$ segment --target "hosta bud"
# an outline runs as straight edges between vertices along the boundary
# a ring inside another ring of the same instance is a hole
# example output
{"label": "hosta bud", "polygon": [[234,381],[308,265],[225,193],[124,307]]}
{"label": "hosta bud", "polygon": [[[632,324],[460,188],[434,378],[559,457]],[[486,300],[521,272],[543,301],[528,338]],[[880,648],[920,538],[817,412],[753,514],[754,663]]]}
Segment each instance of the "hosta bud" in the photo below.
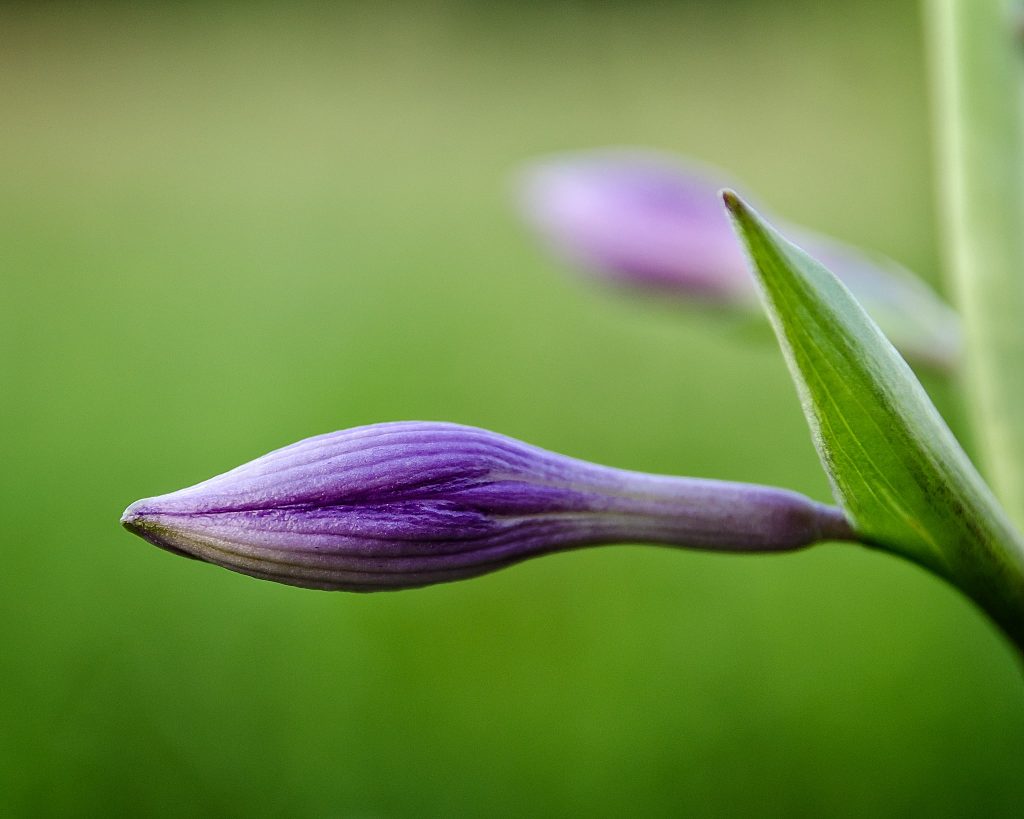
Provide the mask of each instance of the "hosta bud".
{"label": "hosta bud", "polygon": [[730,551],[784,551],[823,540],[853,537],[841,511],[783,489],[719,481],[658,476],[609,468],[558,455],[485,430],[445,423],[398,422],[361,427],[304,440],[189,488],[133,503],[122,516],[124,526],[159,547],[253,576],[310,588],[363,591],[409,588],[475,576],[545,553],[593,545],[630,542]]}
{"label": "hosta bud", "polygon": [[639,151],[611,150],[558,156],[530,164],[522,175],[522,203],[524,216],[554,253],[575,267],[625,286],[659,289],[671,294],[718,303],[757,306],[756,294],[742,250],[736,242],[717,194],[721,180],[712,172],[682,165],[659,153]]}
{"label": "hosta bud", "polygon": [[[738,187],[724,175],[656,152],[620,149],[568,155],[535,162],[522,175],[522,206],[525,217],[552,251],[574,267],[636,290],[649,290],[737,309],[759,310],[754,286],[743,252],[736,241],[718,195],[720,189]],[[942,370],[955,365],[960,349],[959,321],[955,313],[923,282],[896,263],[792,225],[785,230],[806,252],[823,262],[846,285],[906,357]]]}

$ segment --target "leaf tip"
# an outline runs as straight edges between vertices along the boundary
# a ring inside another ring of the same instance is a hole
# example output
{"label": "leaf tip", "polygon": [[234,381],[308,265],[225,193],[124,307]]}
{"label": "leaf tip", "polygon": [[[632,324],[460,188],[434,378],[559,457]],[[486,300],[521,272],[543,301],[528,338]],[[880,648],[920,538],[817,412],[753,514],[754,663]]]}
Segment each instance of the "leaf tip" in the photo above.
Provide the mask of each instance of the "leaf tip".
{"label": "leaf tip", "polygon": [[764,230],[766,226],[757,213],[740,195],[733,190],[727,188],[720,191],[720,195],[737,233],[742,238],[748,237],[752,231]]}
{"label": "leaf tip", "polygon": [[732,215],[737,216],[744,210],[744,204],[737,193],[727,188],[720,191],[719,193],[727,209]]}

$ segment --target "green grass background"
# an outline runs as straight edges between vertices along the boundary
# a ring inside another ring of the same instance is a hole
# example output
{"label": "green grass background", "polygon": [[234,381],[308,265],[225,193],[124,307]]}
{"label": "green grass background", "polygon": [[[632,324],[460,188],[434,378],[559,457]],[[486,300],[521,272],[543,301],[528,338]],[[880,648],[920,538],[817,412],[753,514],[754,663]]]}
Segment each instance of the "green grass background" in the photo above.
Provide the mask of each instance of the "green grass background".
{"label": "green grass background", "polygon": [[[436,1],[389,4],[0,5],[0,297],[2,573],[0,600],[0,813],[17,815],[294,816],[713,816],[1018,815],[1024,802],[1024,689],[1009,649],[967,601],[917,568],[860,548],[829,546],[783,557],[733,557],[624,546],[551,557],[470,582],[405,593],[361,596],[312,592],[268,584],[165,554],[118,528],[117,518],[131,500],[180,488],[309,434],[390,419],[442,419],[481,425],[572,455],[627,468],[783,484],[824,500],[829,496],[783,363],[773,345],[709,316],[630,302],[565,274],[535,247],[515,217],[509,182],[517,164],[545,152],[627,143],[675,150],[729,168],[779,214],[890,254],[934,280],[939,273],[919,9],[911,2],[470,3]],[[968,437],[954,389],[933,379],[926,383],[961,436]]]}

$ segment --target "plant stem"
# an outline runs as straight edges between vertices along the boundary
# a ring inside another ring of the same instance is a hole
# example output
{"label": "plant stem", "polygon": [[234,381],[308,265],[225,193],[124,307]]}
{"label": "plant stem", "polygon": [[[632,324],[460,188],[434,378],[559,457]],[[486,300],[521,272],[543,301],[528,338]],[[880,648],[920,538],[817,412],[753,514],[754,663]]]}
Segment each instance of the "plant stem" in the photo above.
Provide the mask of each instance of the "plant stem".
{"label": "plant stem", "polygon": [[925,0],[933,70],[941,193],[951,286],[963,318],[966,352],[966,383],[984,470],[996,494],[1019,529],[1024,527],[1024,45],[1019,8],[1008,0]]}

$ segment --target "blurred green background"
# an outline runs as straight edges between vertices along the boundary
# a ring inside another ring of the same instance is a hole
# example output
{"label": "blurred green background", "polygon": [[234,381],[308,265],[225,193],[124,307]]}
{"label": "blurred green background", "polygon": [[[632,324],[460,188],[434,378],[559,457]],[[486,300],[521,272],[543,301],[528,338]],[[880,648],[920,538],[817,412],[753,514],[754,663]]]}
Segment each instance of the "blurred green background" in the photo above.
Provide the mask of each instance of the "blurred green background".
{"label": "blurred green background", "polygon": [[[1019,815],[1024,801],[1024,689],[1009,648],[967,601],[915,567],[860,548],[828,546],[785,557],[733,557],[624,546],[550,557],[463,584],[372,596],[319,593],[268,584],[163,553],[117,527],[121,510],[136,498],[175,490],[309,434],[390,419],[443,419],[485,426],[561,452],[626,468],[773,483],[829,498],[793,389],[775,348],[711,317],[626,302],[564,274],[532,244],[511,207],[510,177],[518,163],[545,152],[625,144],[677,150],[730,169],[780,215],[889,254],[936,281],[939,272],[922,40],[916,2],[430,2],[383,4],[3,5],[0,9],[0,325],[3,402],[3,589],[0,607],[0,813],[19,815],[393,816],[700,815],[718,816]],[[953,388],[931,379],[927,384],[961,436],[967,435]]]}

